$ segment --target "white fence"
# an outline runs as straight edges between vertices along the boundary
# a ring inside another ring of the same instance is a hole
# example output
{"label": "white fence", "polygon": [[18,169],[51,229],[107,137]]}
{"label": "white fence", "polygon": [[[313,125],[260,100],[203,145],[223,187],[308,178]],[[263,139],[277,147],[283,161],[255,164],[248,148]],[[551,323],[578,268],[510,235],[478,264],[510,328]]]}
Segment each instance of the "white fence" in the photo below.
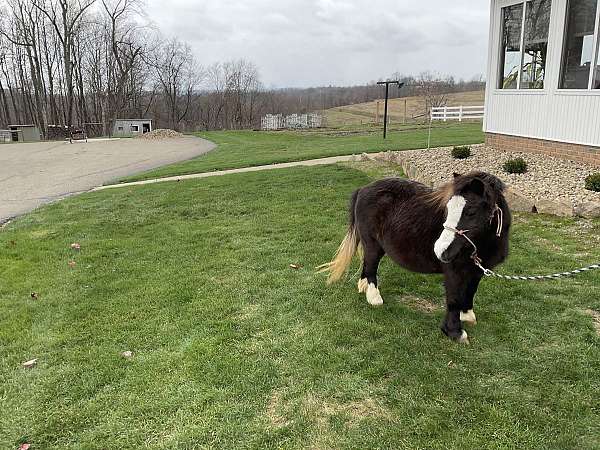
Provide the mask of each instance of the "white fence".
{"label": "white fence", "polygon": [[485,106],[464,106],[451,107],[446,106],[440,107],[431,107],[431,120],[440,120],[444,121],[451,120],[456,120],[460,121],[468,119],[480,119],[484,118]]}
{"label": "white fence", "polygon": [[317,113],[311,113],[309,114],[292,114],[284,117],[280,114],[278,115],[266,114],[261,120],[261,128],[264,130],[277,130],[287,128],[293,129],[300,128],[318,128],[323,126],[323,116]]}

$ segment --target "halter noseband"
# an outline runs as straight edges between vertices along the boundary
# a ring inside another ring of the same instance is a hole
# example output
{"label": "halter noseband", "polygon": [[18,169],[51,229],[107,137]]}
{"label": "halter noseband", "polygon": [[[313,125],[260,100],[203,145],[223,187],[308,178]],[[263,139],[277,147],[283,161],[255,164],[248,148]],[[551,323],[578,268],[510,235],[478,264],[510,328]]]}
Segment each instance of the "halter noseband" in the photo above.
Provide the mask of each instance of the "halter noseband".
{"label": "halter noseband", "polygon": [[[476,245],[471,238],[470,238],[465,234],[470,231],[467,229],[459,229],[445,225],[444,224],[444,229],[452,232],[457,235],[461,236],[467,240],[473,248],[473,254],[472,252],[471,257],[477,266],[481,267],[482,260],[478,255],[478,249]],[[503,224],[503,210],[496,204],[490,218],[490,225],[494,219],[497,215],[498,221],[496,232],[496,237],[500,237],[502,232]]]}

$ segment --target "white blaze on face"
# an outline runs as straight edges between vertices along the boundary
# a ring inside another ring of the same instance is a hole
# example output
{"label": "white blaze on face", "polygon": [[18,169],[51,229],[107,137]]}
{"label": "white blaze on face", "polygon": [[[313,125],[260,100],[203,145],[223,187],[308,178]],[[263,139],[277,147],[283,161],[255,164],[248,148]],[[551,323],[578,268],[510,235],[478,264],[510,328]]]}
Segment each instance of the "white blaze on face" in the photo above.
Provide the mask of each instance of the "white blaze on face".
{"label": "white blaze on face", "polygon": [[[466,204],[466,200],[462,196],[454,195],[449,201],[447,205],[447,217],[444,226],[452,228],[456,228],[461,218],[463,210]],[[441,260],[443,254],[450,246],[455,238],[455,233],[449,230],[444,229],[434,245],[434,251],[437,257]]]}

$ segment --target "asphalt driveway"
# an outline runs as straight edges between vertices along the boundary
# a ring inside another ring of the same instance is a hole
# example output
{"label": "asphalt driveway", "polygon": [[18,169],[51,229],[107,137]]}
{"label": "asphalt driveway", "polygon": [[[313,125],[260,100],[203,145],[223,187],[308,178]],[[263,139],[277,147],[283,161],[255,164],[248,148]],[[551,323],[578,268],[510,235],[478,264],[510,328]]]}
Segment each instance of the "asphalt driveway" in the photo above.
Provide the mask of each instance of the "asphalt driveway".
{"label": "asphalt driveway", "polygon": [[185,137],[173,139],[156,140],[134,139],[91,140],[87,143],[49,142],[13,144],[0,144],[0,224],[10,218],[32,210],[39,206],[78,192],[82,192],[122,177],[168,164],[196,157],[213,149],[216,145],[204,139],[193,137]]}

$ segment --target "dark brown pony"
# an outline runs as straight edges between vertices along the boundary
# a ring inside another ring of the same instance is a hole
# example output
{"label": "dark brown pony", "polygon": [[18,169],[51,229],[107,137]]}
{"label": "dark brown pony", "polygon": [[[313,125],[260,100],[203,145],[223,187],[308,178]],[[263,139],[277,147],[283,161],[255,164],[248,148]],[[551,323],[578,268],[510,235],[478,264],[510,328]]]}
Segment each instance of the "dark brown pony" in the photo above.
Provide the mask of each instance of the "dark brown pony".
{"label": "dark brown pony", "polygon": [[508,254],[508,244],[511,215],[503,194],[504,184],[495,176],[482,172],[472,172],[463,176],[456,174],[453,181],[435,190],[417,182],[396,178],[390,178],[377,181],[354,192],[350,204],[349,230],[339,248],[333,261],[320,267],[321,271],[329,271],[328,283],[339,280],[346,271],[357,249],[362,248],[363,256],[362,273],[358,285],[358,291],[365,294],[370,305],[382,305],[383,301],[377,286],[377,271],[380,260],[386,254],[399,265],[411,271],[423,273],[443,273],[446,296],[446,313],[441,328],[447,336],[460,342],[468,343],[467,333],[463,330],[461,322],[476,324],[472,301],[484,272],[475,264],[476,257],[485,268],[492,268],[504,261]]}

